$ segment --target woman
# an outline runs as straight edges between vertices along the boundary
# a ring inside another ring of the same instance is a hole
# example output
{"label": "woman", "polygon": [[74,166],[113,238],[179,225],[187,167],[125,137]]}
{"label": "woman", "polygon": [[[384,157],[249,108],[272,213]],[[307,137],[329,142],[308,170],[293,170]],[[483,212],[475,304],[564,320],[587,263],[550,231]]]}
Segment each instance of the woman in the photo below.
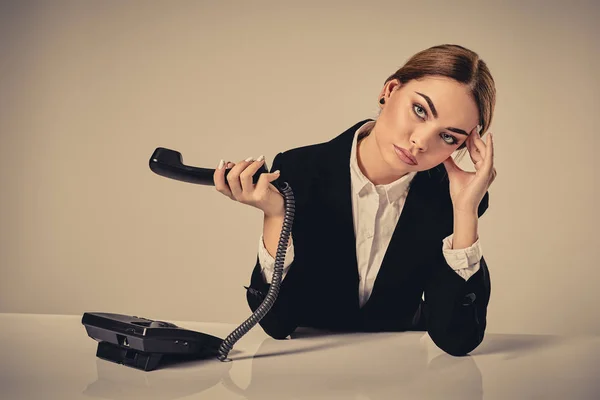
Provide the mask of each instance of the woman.
{"label": "woman", "polygon": [[[384,331],[425,330],[440,348],[452,355],[464,355],[476,348],[483,339],[490,292],[489,272],[481,251],[477,230],[478,220],[488,206],[488,189],[495,177],[492,135],[484,142],[480,136],[491,124],[495,102],[494,82],[486,65],[474,52],[458,45],[439,45],[417,53],[401,68],[387,79],[378,97],[379,113],[377,120],[362,120],[330,141],[289,150],[275,156],[271,173],[262,174],[255,186],[251,178],[264,162],[264,157],[246,159],[235,164],[221,160],[214,176],[216,189],[232,199],[264,211],[264,227],[247,297],[251,310],[256,309],[268,291],[284,213],[283,197],[271,182],[278,179],[291,185],[296,201],[295,216],[284,266],[284,275],[278,299],[260,323],[266,333],[275,338],[284,339],[299,326],[336,330]],[[461,170],[450,156],[467,150],[477,170],[472,173]],[[225,167],[231,169],[225,184]]]}

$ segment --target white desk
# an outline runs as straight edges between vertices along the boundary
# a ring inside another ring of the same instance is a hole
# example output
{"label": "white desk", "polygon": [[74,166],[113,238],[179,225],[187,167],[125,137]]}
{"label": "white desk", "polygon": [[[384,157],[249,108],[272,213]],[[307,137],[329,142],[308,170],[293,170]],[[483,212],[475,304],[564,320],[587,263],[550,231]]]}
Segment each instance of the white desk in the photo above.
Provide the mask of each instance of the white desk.
{"label": "white desk", "polygon": [[[95,358],[97,342],[88,337],[79,316],[10,314],[0,314],[0,399],[12,400],[27,399],[199,399],[351,399],[359,400],[398,399],[600,399],[600,336],[565,337],[540,335],[516,335],[488,334],[480,347],[467,357],[456,358],[441,352],[423,332],[326,335],[308,331],[298,333],[292,340],[277,341],[270,338],[258,326],[238,342],[230,354],[233,362],[223,363],[216,359],[196,361],[148,372],[141,371]],[[184,328],[201,331],[224,338],[236,325],[196,323],[168,320]]]}

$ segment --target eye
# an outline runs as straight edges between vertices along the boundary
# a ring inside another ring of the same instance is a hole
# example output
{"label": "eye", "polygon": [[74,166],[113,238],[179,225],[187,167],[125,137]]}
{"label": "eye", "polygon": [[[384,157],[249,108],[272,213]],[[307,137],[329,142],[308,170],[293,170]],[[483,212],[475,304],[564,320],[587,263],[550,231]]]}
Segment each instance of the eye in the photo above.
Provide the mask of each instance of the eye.
{"label": "eye", "polygon": [[[418,117],[424,120],[427,115],[427,112],[420,104],[416,103],[414,104],[413,105],[413,110]],[[421,116],[421,114],[416,110],[420,110],[423,114],[425,116]]]}
{"label": "eye", "polygon": [[445,142],[450,145],[456,145],[458,142],[458,140],[453,136],[445,133],[441,133],[440,135]]}

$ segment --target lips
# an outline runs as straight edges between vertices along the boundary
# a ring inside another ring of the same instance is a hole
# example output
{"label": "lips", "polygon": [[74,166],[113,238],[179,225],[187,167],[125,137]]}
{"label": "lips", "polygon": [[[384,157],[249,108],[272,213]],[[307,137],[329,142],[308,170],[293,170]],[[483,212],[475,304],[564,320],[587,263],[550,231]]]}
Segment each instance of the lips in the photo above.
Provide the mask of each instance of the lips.
{"label": "lips", "polygon": [[405,149],[394,145],[394,148],[399,158],[403,161],[411,165],[418,165],[417,161],[411,153]]}

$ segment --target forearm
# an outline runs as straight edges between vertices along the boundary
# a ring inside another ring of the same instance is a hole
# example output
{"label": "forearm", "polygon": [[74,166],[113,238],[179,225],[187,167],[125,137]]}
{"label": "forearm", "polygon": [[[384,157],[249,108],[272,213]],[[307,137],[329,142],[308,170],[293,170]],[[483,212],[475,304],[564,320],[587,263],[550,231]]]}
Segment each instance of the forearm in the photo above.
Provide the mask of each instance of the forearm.
{"label": "forearm", "polygon": [[[485,333],[487,308],[490,294],[490,283],[489,272],[485,261],[482,256],[479,261],[480,269],[466,281],[448,267],[446,260],[439,259],[439,264],[427,290],[429,311],[428,328],[431,337],[438,346],[450,354],[457,355],[462,355],[469,352],[479,345]],[[464,249],[473,245],[478,239],[478,216],[477,212],[454,212],[452,249]]]}
{"label": "forearm", "polygon": [[475,210],[471,212],[454,212],[454,224],[452,246],[453,249],[463,249],[471,246],[478,240],[478,218],[477,211]]}
{"label": "forearm", "polygon": [[[297,307],[295,305],[298,300],[296,285],[288,285],[289,281],[284,279],[277,298],[269,312],[261,319],[259,323],[265,332],[270,336],[276,339],[283,339],[292,333],[297,328],[296,317],[296,311]],[[247,291],[247,298],[248,304],[252,312],[256,311],[265,298],[270,288],[270,284],[265,283],[260,272],[260,266],[258,262],[253,271],[251,278],[250,287]]]}
{"label": "forearm", "polygon": [[[280,236],[283,225],[284,220],[284,216],[270,216],[264,215],[263,232],[263,238],[265,247],[271,256],[275,258],[279,241]],[[288,241],[287,246],[289,247],[291,238],[291,235]]]}
{"label": "forearm", "polygon": [[487,307],[489,302],[491,286],[488,267],[482,256],[480,270],[466,281],[441,263],[436,269],[437,273],[432,277],[425,294],[426,301],[427,329],[431,338],[442,349],[451,355],[463,355],[468,353],[478,346],[482,341],[487,323]]}
{"label": "forearm", "polygon": [[[264,279],[266,278],[261,271],[263,267],[270,269],[268,273],[272,275],[273,271],[273,259],[268,262],[268,267],[260,264],[260,258],[269,257],[263,254],[265,250],[275,259],[280,236],[283,225],[284,217],[272,216],[265,215],[264,219],[262,244],[265,248],[259,248],[259,253],[256,264],[251,277],[250,287],[247,291],[247,298],[249,306],[253,312],[260,306],[267,294],[270,288],[271,279]],[[261,319],[260,324],[266,333],[272,337],[278,339],[283,339],[293,332],[296,327],[293,309],[293,305],[295,300],[295,285],[288,286],[286,280],[282,280],[279,295],[270,311]],[[290,236],[284,264],[284,276],[286,268],[292,267],[289,257],[291,238]]]}

